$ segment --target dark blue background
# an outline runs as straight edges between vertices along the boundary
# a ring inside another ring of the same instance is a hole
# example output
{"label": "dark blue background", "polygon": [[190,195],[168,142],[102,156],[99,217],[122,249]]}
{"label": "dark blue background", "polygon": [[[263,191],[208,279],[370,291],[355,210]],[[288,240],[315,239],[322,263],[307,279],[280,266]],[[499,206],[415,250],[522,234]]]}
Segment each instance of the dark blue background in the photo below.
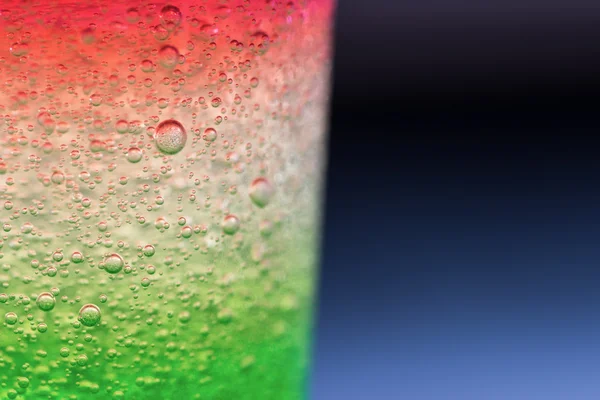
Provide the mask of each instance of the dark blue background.
{"label": "dark blue background", "polygon": [[321,282],[312,382],[313,399],[498,400],[592,400],[600,397],[600,149],[598,139],[600,68],[600,8],[595,2],[514,2],[370,1],[338,1],[335,69]]}

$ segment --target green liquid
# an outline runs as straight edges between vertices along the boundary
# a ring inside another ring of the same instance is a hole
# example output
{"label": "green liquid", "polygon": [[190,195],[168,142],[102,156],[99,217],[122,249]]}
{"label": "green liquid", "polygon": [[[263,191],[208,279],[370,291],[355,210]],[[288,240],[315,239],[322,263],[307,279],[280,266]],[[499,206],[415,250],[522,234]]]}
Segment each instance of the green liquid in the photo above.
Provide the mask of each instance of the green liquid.
{"label": "green liquid", "polygon": [[[314,241],[310,232],[298,232],[293,248],[271,257],[268,266],[250,260],[251,246],[242,246],[218,257],[207,267],[207,256],[196,255],[177,265],[166,266],[162,261],[160,248],[151,258],[157,270],[150,285],[144,288],[139,282],[147,274],[140,270],[115,277],[88,267],[86,262],[76,265],[80,272],[73,277],[74,267],[67,278],[44,277],[35,283],[24,284],[22,280],[13,278],[5,292],[11,299],[0,305],[1,310],[12,309],[18,316],[17,324],[0,326],[0,398],[21,398],[78,399],[101,398],[152,399],[305,399],[313,296]],[[20,294],[34,293],[45,281],[60,288],[55,307],[49,311],[41,311],[32,297],[30,305],[24,305]],[[101,323],[91,328],[78,323],[77,314],[84,302],[92,302],[102,310]],[[28,378],[27,388],[19,387],[21,378]],[[48,330],[42,333],[37,328],[45,322]],[[69,349],[66,357],[61,356],[61,349]],[[105,295],[106,303],[100,302],[101,295]]]}

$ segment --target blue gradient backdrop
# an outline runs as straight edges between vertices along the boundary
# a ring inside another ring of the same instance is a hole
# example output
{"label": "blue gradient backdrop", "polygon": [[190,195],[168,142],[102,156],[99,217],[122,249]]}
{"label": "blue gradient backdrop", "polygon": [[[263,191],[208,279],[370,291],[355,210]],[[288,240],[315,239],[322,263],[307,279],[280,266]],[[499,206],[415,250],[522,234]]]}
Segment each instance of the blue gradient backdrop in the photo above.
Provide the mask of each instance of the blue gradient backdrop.
{"label": "blue gradient backdrop", "polygon": [[592,2],[467,2],[451,3],[438,1],[400,3],[382,0],[358,2],[339,0],[335,78],[320,296],[312,381],[313,400],[538,400],[590,400],[600,398],[600,151],[598,140],[600,79],[600,6]]}

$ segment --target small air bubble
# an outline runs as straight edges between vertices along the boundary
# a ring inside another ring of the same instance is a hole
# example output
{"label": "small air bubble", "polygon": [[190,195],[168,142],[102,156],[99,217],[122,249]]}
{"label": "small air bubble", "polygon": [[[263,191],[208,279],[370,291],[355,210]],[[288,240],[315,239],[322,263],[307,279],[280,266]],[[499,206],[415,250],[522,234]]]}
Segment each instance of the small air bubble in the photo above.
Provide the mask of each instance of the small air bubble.
{"label": "small air bubble", "polygon": [[91,327],[96,325],[100,322],[101,318],[101,313],[99,307],[93,304],[85,304],[80,310],[78,319],[84,326]]}
{"label": "small air bubble", "polygon": [[160,20],[162,25],[169,31],[173,30],[180,25],[182,19],[182,15],[180,11],[177,7],[170,5],[166,5],[161,9],[160,14]]}
{"label": "small air bubble", "polygon": [[223,231],[225,234],[232,235],[238,231],[240,226],[240,222],[238,218],[234,215],[229,215],[225,216],[222,226]]}
{"label": "small air bubble", "polygon": [[36,302],[39,308],[44,311],[49,311],[53,309],[55,305],[56,301],[54,295],[48,292],[45,292],[40,294],[37,298]]}
{"label": "small air bubble", "polygon": [[132,147],[128,149],[127,154],[127,160],[132,163],[137,163],[142,159],[143,155],[143,154],[142,150],[136,147]]}
{"label": "small air bubble", "polygon": [[270,201],[274,193],[274,189],[270,182],[266,178],[261,177],[257,178],[251,183],[249,191],[249,196],[254,204],[263,209]]}
{"label": "small air bubble", "polygon": [[123,269],[124,263],[123,258],[118,254],[114,253],[107,256],[104,260],[104,267],[106,271],[112,274],[115,274],[119,272]]}

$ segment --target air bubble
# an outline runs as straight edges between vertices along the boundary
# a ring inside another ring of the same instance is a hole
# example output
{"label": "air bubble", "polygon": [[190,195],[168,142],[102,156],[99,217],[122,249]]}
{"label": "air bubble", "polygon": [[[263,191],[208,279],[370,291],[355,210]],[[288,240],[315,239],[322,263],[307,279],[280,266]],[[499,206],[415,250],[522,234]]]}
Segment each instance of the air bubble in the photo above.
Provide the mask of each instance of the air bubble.
{"label": "air bubble", "polygon": [[143,154],[142,150],[136,147],[132,147],[128,149],[127,154],[127,160],[132,163],[136,163],[140,161],[142,159],[143,155]]}
{"label": "air bubble", "polygon": [[164,25],[167,30],[170,31],[174,30],[176,27],[180,25],[182,19],[182,15],[180,11],[177,7],[170,5],[166,5],[161,9],[160,16],[160,20],[162,25]]}
{"label": "air bubble", "polygon": [[71,261],[76,264],[83,262],[84,258],[81,252],[76,251],[72,253],[71,257]]}
{"label": "air bubble", "polygon": [[187,139],[187,134],[182,124],[175,120],[171,119],[162,122],[156,127],[155,140],[157,148],[164,154],[175,154],[181,151],[185,146]]}
{"label": "air bubble", "polygon": [[56,184],[61,184],[63,183],[65,178],[63,173],[60,171],[56,171],[52,174],[51,179],[51,181]]}
{"label": "air bubble", "polygon": [[222,226],[223,231],[225,234],[232,235],[236,233],[239,229],[240,225],[240,222],[238,218],[234,215],[230,215],[225,216]]}
{"label": "air bubble", "polygon": [[90,97],[90,102],[93,106],[97,106],[101,105],[103,100],[103,96],[99,94],[92,94]]}
{"label": "air bubble", "polygon": [[18,320],[18,315],[13,312],[9,312],[5,314],[5,320],[6,324],[11,325],[12,325],[16,324]]}
{"label": "air bubble", "polygon": [[182,228],[181,233],[182,237],[187,239],[191,237],[193,232],[192,228],[190,226],[186,226]]}
{"label": "air bubble", "polygon": [[158,55],[159,61],[163,67],[170,69],[174,68],[178,64],[180,59],[180,55],[178,50],[173,46],[169,45],[165,45],[160,49]]}
{"label": "air bubble", "polygon": [[84,326],[91,327],[96,325],[100,322],[101,318],[101,313],[99,307],[93,304],[85,304],[80,310],[78,319]]}
{"label": "air bubble", "polygon": [[146,257],[151,257],[155,254],[155,250],[154,246],[150,245],[146,245],[143,249],[143,252]]}
{"label": "air bubble", "polygon": [[141,62],[141,70],[144,72],[148,73],[153,71],[154,69],[154,65],[152,61],[147,59]]}
{"label": "air bubble", "polygon": [[129,8],[126,12],[126,18],[128,23],[133,24],[138,22],[140,18],[140,14],[137,8]]}
{"label": "air bubble", "polygon": [[263,209],[270,201],[274,193],[274,189],[270,182],[266,178],[261,177],[257,178],[251,183],[249,191],[249,196],[255,205]]}
{"label": "air bubble", "polygon": [[119,254],[114,253],[107,256],[104,260],[104,267],[106,271],[112,274],[115,274],[119,272],[123,269],[124,264],[124,260],[123,259]]}
{"label": "air bubble", "polygon": [[128,132],[129,126],[128,122],[125,120],[122,119],[118,121],[117,122],[115,126],[117,132],[123,134]]}
{"label": "air bubble", "polygon": [[215,129],[211,128],[207,128],[204,132],[203,136],[202,137],[205,141],[212,142],[213,142],[216,140],[217,136],[217,132]]}
{"label": "air bubble", "polygon": [[44,311],[49,311],[53,309],[55,305],[56,301],[54,295],[48,292],[45,292],[40,294],[37,298],[36,303],[41,310]]}

